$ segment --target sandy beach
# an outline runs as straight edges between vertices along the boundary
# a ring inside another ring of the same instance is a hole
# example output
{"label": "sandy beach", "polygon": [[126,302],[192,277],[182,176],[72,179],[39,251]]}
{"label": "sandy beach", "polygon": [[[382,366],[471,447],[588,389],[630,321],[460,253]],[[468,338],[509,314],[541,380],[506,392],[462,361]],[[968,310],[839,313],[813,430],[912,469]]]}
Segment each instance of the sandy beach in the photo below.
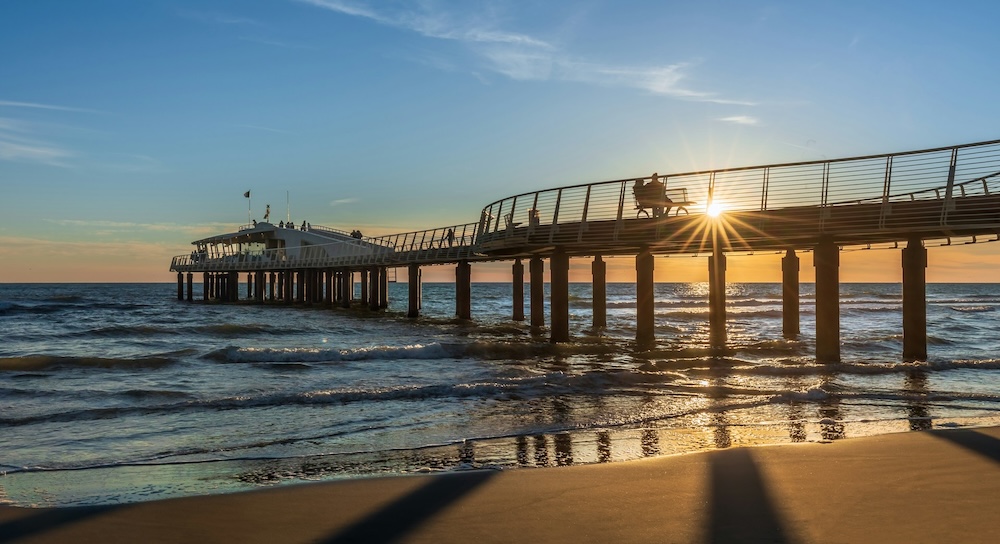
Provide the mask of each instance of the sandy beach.
{"label": "sandy beach", "polygon": [[369,479],[285,486],[238,494],[193,497],[119,506],[52,509],[0,508],[0,542],[684,542],[995,542],[1000,503],[1000,427],[914,432],[818,443],[731,449],[621,463],[507,471],[483,471]]}

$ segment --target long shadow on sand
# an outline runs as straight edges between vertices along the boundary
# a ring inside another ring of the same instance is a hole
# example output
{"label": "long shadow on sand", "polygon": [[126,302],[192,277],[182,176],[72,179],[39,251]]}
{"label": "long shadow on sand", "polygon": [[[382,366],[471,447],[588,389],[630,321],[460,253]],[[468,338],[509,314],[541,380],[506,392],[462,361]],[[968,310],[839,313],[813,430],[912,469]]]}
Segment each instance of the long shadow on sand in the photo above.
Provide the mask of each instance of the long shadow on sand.
{"label": "long shadow on sand", "polygon": [[978,454],[1000,463],[1000,439],[991,436],[971,429],[948,429],[950,430],[931,431],[930,434],[937,438],[944,439]]}
{"label": "long shadow on sand", "polygon": [[494,476],[496,471],[483,471],[440,475],[429,479],[428,483],[351,526],[323,541],[328,544],[391,542],[401,538],[437,513]]}
{"label": "long shadow on sand", "polygon": [[777,544],[794,542],[793,538],[782,526],[761,476],[748,449],[728,449],[712,452],[709,457],[711,484],[711,513],[707,533],[707,542],[715,544],[726,543],[749,543],[764,542]]}
{"label": "long shadow on sand", "polygon": [[98,506],[63,508],[43,510],[29,516],[0,524],[0,543],[11,542],[42,533],[56,529],[63,525],[76,523],[90,517],[105,513],[121,507],[117,505],[110,505],[106,506]]}

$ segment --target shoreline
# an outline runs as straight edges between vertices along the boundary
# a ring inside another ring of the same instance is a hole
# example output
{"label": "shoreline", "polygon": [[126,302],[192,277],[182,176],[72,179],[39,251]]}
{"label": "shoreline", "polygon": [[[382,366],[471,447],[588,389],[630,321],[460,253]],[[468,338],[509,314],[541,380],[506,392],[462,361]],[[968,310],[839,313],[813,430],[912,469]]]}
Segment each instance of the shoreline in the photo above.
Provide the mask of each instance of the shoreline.
{"label": "shoreline", "polygon": [[279,486],[237,493],[197,496],[112,506],[31,509],[0,505],[0,543],[26,538],[34,542],[162,542],[219,540],[256,542],[345,541],[484,542],[534,541],[551,542],[645,542],[763,541],[782,542],[990,542],[1000,497],[1000,426],[896,433],[832,441],[721,449],[614,463],[502,471],[484,470],[354,479]]}

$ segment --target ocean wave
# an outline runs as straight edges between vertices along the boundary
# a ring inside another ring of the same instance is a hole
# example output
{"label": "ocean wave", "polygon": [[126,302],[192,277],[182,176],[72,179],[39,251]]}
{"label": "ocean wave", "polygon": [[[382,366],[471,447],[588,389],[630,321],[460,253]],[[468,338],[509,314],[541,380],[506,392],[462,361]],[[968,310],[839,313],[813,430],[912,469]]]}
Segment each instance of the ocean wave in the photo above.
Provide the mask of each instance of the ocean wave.
{"label": "ocean wave", "polygon": [[967,313],[973,313],[992,312],[997,308],[995,306],[977,305],[971,306],[948,306],[953,311]]}
{"label": "ocean wave", "polygon": [[478,340],[466,343],[435,343],[400,346],[376,346],[344,349],[332,348],[257,348],[230,346],[213,351],[203,356],[205,359],[227,363],[326,363],[377,360],[399,360],[414,359],[423,360],[469,358],[490,360],[521,359],[549,356],[595,355],[620,352],[620,346],[598,341],[589,342],[583,341],[564,343],[515,342]]}
{"label": "ocean wave", "polygon": [[286,329],[277,328],[273,325],[269,324],[246,324],[220,323],[195,327],[187,329],[188,331],[212,336],[229,337],[237,337],[241,336],[267,334],[271,335],[283,333]]}
{"label": "ocean wave", "polygon": [[172,335],[181,334],[177,330],[164,327],[149,325],[111,325],[113,326],[102,327],[65,334],[64,336],[82,338],[94,337],[109,338],[126,338],[134,336],[141,336],[145,337],[163,335]]}
{"label": "ocean wave", "polygon": [[49,370],[59,368],[89,368],[112,369],[158,368],[168,366],[176,362],[174,358],[159,356],[132,358],[114,358],[75,356],[32,355],[19,357],[0,358],[0,371],[28,371]]}
{"label": "ocean wave", "polygon": [[205,355],[205,359],[228,363],[317,363],[372,360],[403,359],[440,359],[460,355],[441,344],[434,343],[429,345],[386,346],[367,347],[350,349],[322,348],[251,348],[230,346],[213,351]]}

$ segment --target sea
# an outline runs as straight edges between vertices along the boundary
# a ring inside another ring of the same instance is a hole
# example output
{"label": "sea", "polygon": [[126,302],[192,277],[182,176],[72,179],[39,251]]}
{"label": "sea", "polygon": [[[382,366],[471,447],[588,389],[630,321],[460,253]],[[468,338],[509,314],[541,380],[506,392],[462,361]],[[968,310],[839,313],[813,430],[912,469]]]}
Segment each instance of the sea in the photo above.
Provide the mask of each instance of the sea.
{"label": "sea", "polygon": [[902,360],[901,284],[841,284],[841,363],[816,363],[813,284],[801,285],[801,335],[795,339],[782,339],[781,284],[728,283],[728,347],[714,351],[708,344],[708,294],[706,283],[655,284],[655,346],[635,345],[635,284],[608,284],[608,326],[593,328],[591,284],[570,284],[570,342],[550,344],[547,332],[512,319],[512,285],[501,283],[472,284],[472,321],[456,320],[454,284],[423,284],[421,318],[407,319],[407,284],[391,283],[387,312],[299,305],[201,302],[198,284],[194,302],[177,301],[175,284],[2,284],[0,294],[0,503],[25,507],[120,504],[172,497],[224,493],[304,482],[479,469],[509,470],[613,462],[741,446],[832,441],[867,435],[1000,424],[1000,284],[933,284],[927,285],[928,361]]}

